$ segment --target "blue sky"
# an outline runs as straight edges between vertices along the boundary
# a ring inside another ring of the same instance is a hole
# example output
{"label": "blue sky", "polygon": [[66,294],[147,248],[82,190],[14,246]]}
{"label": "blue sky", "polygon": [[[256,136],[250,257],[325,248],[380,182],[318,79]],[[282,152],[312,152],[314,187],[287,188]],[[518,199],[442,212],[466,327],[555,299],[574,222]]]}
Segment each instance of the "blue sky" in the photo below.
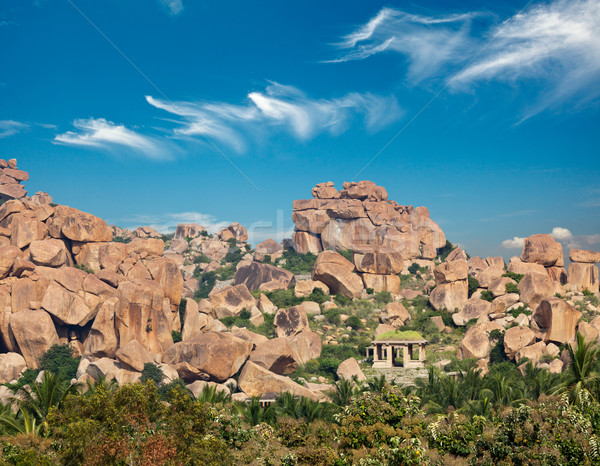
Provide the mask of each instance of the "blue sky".
{"label": "blue sky", "polygon": [[121,226],[148,224],[164,229],[186,220],[214,227],[237,220],[250,229],[255,241],[290,232],[292,200],[310,197],[310,188],[318,182],[368,179],[386,187],[390,198],[404,204],[425,205],[452,242],[462,244],[471,255],[512,255],[520,253],[520,237],[551,231],[568,246],[600,250],[600,1],[490,2],[265,1],[239,2],[176,0],[0,0],[0,157],[18,157],[20,168],[30,171],[29,192],[47,191],[59,202],[90,212]]}

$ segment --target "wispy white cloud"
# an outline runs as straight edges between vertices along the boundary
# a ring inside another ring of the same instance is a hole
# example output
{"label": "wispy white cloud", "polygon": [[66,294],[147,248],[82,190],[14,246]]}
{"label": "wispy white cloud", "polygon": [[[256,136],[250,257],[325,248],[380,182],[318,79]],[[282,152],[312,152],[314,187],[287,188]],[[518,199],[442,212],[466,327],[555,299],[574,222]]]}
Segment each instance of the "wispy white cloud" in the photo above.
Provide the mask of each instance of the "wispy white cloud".
{"label": "wispy white cloud", "polygon": [[405,55],[409,61],[408,76],[411,81],[419,81],[434,74],[446,63],[459,61],[463,59],[465,51],[472,48],[473,42],[469,35],[470,29],[470,20],[478,14],[474,12],[462,14],[432,17],[411,14],[391,8],[383,8],[377,15],[355,31],[343,37],[337,45],[342,52],[340,56],[324,62],[335,63],[364,59],[385,51],[395,52]]}
{"label": "wispy white cloud", "polygon": [[507,249],[522,249],[524,246],[524,238],[515,236],[511,239],[506,240],[502,241],[502,247],[506,248]]}
{"label": "wispy white cloud", "polygon": [[539,99],[527,112],[525,117],[531,116],[553,105],[575,98],[577,102],[588,101],[597,98],[600,94],[600,2],[596,0],[560,0],[547,4],[539,4],[524,12],[517,14],[489,32],[490,44],[479,58],[455,76],[452,80],[453,87],[468,86],[480,81],[495,80],[515,82],[523,80],[534,79],[545,81],[547,88]]}
{"label": "wispy white cloud", "polygon": [[209,233],[214,233],[228,226],[232,222],[221,221],[212,215],[193,211],[181,212],[157,214],[137,214],[129,217],[117,225],[130,229],[134,229],[140,226],[150,226],[162,234],[173,233],[176,229],[177,225],[181,223],[196,223],[206,228]]}
{"label": "wispy white cloud", "polygon": [[183,10],[184,8],[182,0],[160,0],[161,4],[166,8],[169,14],[174,16],[180,14]]}
{"label": "wispy white cloud", "polygon": [[371,94],[351,93],[336,99],[312,99],[295,87],[272,82],[267,87],[264,92],[250,92],[247,97],[248,101],[244,104],[238,105],[221,102],[170,102],[150,96],[146,96],[147,102],[155,107],[179,116],[181,125],[174,129],[174,136],[203,136],[214,138],[240,152],[245,149],[247,139],[267,128],[280,128],[290,133],[299,140],[307,140],[321,133],[339,134],[347,130],[353,118],[360,117],[368,130],[376,131],[398,119],[402,113],[395,97],[382,97]]}
{"label": "wispy white cloud", "polygon": [[8,137],[19,133],[29,128],[29,125],[27,124],[12,120],[0,120],[0,138]]}
{"label": "wispy white cloud", "polygon": [[70,131],[56,136],[54,142],[58,144],[107,149],[122,148],[126,148],[131,149],[151,158],[163,158],[168,155],[165,150],[161,142],[149,136],[143,135],[122,125],[114,123],[103,118],[76,119],[73,124],[77,131]]}

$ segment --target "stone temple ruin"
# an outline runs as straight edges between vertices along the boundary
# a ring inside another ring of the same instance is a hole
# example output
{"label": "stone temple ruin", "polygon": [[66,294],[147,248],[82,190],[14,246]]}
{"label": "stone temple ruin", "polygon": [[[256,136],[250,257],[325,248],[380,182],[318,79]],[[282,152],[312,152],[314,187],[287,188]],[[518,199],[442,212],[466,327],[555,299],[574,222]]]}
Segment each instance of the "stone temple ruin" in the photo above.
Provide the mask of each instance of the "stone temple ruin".
{"label": "stone temple ruin", "polygon": [[[423,368],[426,357],[425,347],[429,341],[425,340],[413,340],[387,339],[385,340],[377,340],[373,341],[371,346],[367,348],[367,358],[372,358],[373,362],[373,368],[389,368],[398,367],[396,362],[398,358],[402,357],[402,367],[407,369],[414,368]],[[415,355],[415,347],[419,349]]]}

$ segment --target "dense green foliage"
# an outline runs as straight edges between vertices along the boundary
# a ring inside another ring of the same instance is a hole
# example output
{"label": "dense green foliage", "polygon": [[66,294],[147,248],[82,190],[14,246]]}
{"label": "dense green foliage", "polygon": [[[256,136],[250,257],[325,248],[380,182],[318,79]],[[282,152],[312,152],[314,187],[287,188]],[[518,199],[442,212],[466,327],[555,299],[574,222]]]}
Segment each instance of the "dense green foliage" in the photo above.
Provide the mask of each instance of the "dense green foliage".
{"label": "dense green foliage", "polygon": [[73,351],[71,347],[67,345],[60,345],[54,344],[40,359],[40,368],[45,371],[50,371],[56,375],[68,380],[75,378],[80,359],[79,357],[73,357]]}
{"label": "dense green foliage", "polygon": [[278,258],[275,262],[276,265],[281,264],[284,269],[288,270],[297,275],[305,274],[309,275],[312,273],[312,269],[316,260],[317,256],[311,253],[304,254],[300,254],[291,249],[286,249],[283,253],[282,257]]}
{"label": "dense green foliage", "polygon": [[[489,373],[484,376],[472,366],[449,376],[431,368],[427,379],[418,381],[416,387],[401,388],[388,383],[381,377],[358,383],[343,379],[336,382],[329,394],[330,402],[321,402],[281,393],[274,404],[265,407],[255,398],[246,403],[233,402],[228,394],[207,386],[195,400],[180,380],[158,387],[162,380],[160,369],[150,363],[144,370],[145,382],[118,387],[102,379],[85,387],[77,387],[48,370],[41,381],[15,390],[17,413],[6,407],[0,409],[0,464],[149,464],[219,464],[428,465],[521,465],[528,464],[561,465],[600,464],[600,386],[598,382],[598,345],[578,335],[576,345],[566,345],[573,363],[564,374],[552,374],[527,363],[522,372],[510,361],[492,361]],[[323,374],[334,373],[339,361],[357,355],[355,345],[325,345],[321,359],[307,362]],[[501,332],[492,332],[490,338],[500,344],[503,336]]]}

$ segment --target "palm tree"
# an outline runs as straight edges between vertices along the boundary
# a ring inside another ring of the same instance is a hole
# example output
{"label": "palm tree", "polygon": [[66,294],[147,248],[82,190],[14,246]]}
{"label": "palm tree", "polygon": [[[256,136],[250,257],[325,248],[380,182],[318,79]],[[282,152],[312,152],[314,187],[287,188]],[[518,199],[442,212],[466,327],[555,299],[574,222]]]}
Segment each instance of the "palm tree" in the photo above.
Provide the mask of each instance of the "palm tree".
{"label": "palm tree", "polygon": [[532,363],[528,362],[525,368],[525,379],[527,383],[525,386],[525,398],[529,399],[536,400],[542,395],[553,395],[559,392],[563,385],[561,382],[561,374],[553,374],[546,370],[534,367]]}
{"label": "palm tree", "polygon": [[333,404],[339,407],[343,407],[349,405],[352,397],[358,389],[353,388],[352,382],[348,379],[343,378],[335,383],[335,390],[330,391],[327,393],[330,397]]}
{"label": "palm tree", "polygon": [[94,394],[101,389],[107,392],[111,393],[116,391],[118,387],[118,384],[115,379],[107,380],[106,376],[100,375],[97,380],[92,381],[87,379],[86,384],[85,395],[90,396]]}
{"label": "palm tree", "polygon": [[237,412],[243,416],[244,420],[253,426],[257,425],[263,422],[267,422],[270,423],[274,421],[276,417],[276,411],[274,405],[269,406],[265,408],[261,406],[260,397],[252,397],[249,401],[236,403],[235,408]]}
{"label": "palm tree", "polygon": [[600,379],[594,369],[595,362],[598,356],[598,346],[595,341],[585,342],[585,338],[581,333],[577,332],[577,348],[575,351],[571,344],[566,345],[571,358],[570,373],[567,384],[571,393],[571,399],[574,404],[578,404],[581,402],[582,392],[587,391],[591,396],[596,391]]}
{"label": "palm tree", "polygon": [[201,393],[197,396],[197,401],[206,403],[215,404],[223,404],[231,400],[231,394],[226,391],[222,389],[218,390],[216,385],[211,385],[206,384]]}
{"label": "palm tree", "polygon": [[2,405],[0,412],[0,433],[4,435],[10,435],[23,434],[35,436],[39,435],[42,426],[38,423],[34,416],[27,412],[19,410],[17,413],[13,413],[10,405]]}
{"label": "palm tree", "polygon": [[378,377],[370,378],[372,379],[367,380],[367,386],[365,389],[369,391],[374,392],[381,393],[383,390],[386,384],[386,380],[385,375],[384,376],[383,374]]}
{"label": "palm tree", "polygon": [[18,404],[20,410],[23,414],[23,419],[27,416],[31,417],[41,423],[40,428],[47,433],[47,425],[46,418],[51,408],[61,406],[66,397],[70,394],[77,394],[80,384],[72,384],[65,379],[49,371],[45,371],[41,382],[35,382],[29,386],[24,386],[16,390],[15,395],[11,400]]}

